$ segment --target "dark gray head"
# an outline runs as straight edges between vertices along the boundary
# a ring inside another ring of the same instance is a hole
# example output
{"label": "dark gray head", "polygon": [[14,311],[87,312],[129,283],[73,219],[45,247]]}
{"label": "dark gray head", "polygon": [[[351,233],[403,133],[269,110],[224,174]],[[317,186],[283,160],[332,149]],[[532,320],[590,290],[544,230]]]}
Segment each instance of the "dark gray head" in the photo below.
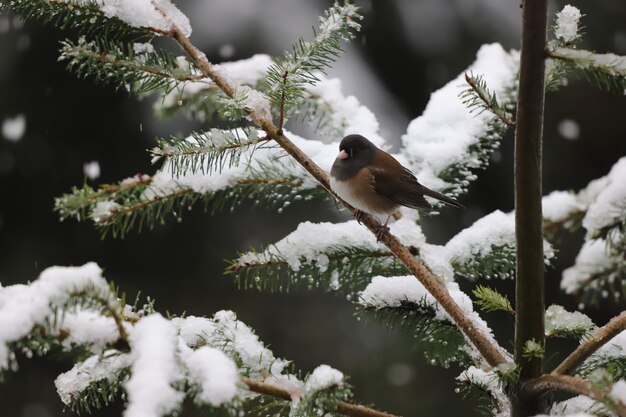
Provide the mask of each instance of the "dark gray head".
{"label": "dark gray head", "polygon": [[359,172],[364,167],[370,164],[375,160],[378,149],[374,144],[361,135],[353,134],[343,138],[339,146],[340,152],[333,165],[330,174],[338,180],[343,181],[351,178]]}

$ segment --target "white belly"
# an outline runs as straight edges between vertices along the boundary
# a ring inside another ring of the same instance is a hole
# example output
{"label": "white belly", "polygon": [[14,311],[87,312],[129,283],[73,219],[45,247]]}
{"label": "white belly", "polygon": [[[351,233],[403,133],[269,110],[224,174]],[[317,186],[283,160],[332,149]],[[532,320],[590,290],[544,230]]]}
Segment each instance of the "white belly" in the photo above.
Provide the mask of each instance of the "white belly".
{"label": "white belly", "polygon": [[387,213],[374,210],[370,207],[357,195],[351,189],[346,182],[340,181],[330,175],[330,187],[341,199],[357,209],[381,219],[381,223],[387,217]]}

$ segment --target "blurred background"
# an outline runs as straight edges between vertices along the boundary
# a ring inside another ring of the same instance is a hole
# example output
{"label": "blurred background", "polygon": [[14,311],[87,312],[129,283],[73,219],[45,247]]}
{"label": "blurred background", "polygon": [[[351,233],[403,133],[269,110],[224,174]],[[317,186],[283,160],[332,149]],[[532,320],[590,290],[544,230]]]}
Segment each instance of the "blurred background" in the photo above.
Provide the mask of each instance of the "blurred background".
{"label": "blurred background", "polygon": [[[138,173],[154,173],[146,149],[154,146],[154,137],[188,133],[199,126],[180,117],[165,121],[154,118],[151,99],[140,101],[114,89],[74,78],[57,59],[60,39],[76,36],[0,11],[0,166],[0,282],[3,286],[34,280],[43,269],[52,265],[79,265],[94,260],[133,300],[138,291],[155,298],[158,311],[209,316],[221,309],[233,309],[279,356],[294,360],[297,367],[307,372],[324,362],[349,375],[358,400],[404,416],[477,415],[474,403],[454,393],[454,379],[461,370],[435,368],[426,363],[408,334],[357,321],[351,302],[333,295],[303,291],[286,295],[239,291],[230,277],[223,275],[225,260],[234,258],[237,252],[279,240],[303,221],[341,221],[345,216],[323,203],[297,203],[280,215],[262,208],[243,207],[232,213],[221,213],[211,217],[199,208],[185,214],[183,223],[173,221],[154,230],[131,234],[123,240],[108,238],[102,241],[90,223],[60,222],[52,210],[54,198],[87,181],[92,184],[113,182]],[[329,74],[342,78],[344,94],[354,94],[378,116],[383,135],[397,147],[409,121],[422,113],[430,94],[471,65],[481,43],[500,42],[506,48],[519,48],[521,11],[519,0],[359,0],[364,15],[363,30]],[[544,157],[544,192],[580,188],[608,172],[613,163],[626,153],[626,98],[601,91],[573,77],[568,87],[547,96]],[[301,35],[307,37],[329,0],[178,0],[179,7],[190,17],[194,30],[192,39],[213,62],[246,58],[255,53],[279,54]],[[460,200],[469,208],[460,215],[449,211],[425,221],[425,233],[433,243],[442,243],[478,218],[497,209],[509,212],[513,207],[513,138],[509,133],[487,169]],[[57,374],[70,368],[68,361],[20,358],[20,371],[7,374],[0,388],[0,411],[7,417],[48,417],[66,415],[52,383]],[[616,0],[572,1],[584,14],[585,37],[582,48],[626,55],[626,2]],[[572,264],[582,239],[582,233],[564,238],[555,267],[550,269],[547,279],[547,306],[554,301],[574,309],[578,302],[559,292],[560,271]],[[511,348],[513,319],[495,313],[486,315],[505,347]],[[621,306],[608,303],[600,309],[590,307],[585,311],[600,325]],[[574,345],[572,341],[552,344],[547,366],[553,366]],[[90,173],[100,175],[96,180],[86,179],[83,165],[95,161]],[[101,416],[120,415],[120,404],[97,413]],[[497,287],[512,296],[512,282],[497,283]],[[551,3],[551,17],[566,4],[560,1]],[[191,405],[182,412],[185,417],[199,414]]]}

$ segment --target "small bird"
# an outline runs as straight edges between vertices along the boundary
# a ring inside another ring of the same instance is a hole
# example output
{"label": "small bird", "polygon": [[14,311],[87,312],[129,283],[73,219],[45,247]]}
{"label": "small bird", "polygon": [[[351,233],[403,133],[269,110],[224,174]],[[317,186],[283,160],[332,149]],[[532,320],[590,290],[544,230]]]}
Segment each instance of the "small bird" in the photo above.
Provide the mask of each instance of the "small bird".
{"label": "small bird", "polygon": [[330,185],[333,191],[342,199],[357,209],[355,217],[359,222],[364,212],[379,218],[381,222],[386,214],[386,220],[376,235],[379,242],[388,229],[387,224],[391,216],[401,205],[420,210],[432,210],[432,206],[423,196],[429,196],[458,208],[465,208],[455,200],[421,185],[411,171],[403,166],[394,158],[384,151],[378,148],[362,135],[352,134],[343,138],[339,146],[340,151],[331,169],[330,178]]}

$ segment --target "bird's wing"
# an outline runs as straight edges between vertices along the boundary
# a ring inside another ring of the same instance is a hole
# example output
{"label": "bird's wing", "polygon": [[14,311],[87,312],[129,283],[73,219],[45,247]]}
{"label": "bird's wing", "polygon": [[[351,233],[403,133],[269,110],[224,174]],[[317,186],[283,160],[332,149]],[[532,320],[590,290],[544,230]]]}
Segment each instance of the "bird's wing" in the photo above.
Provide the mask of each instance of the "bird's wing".
{"label": "bird's wing", "polygon": [[[412,173],[389,155],[381,151],[378,154],[376,163],[369,167],[374,180],[374,189],[377,193],[394,202],[401,205],[416,209],[425,210],[429,210],[433,208],[424,197],[424,190],[429,190],[420,184]],[[384,169],[381,167],[392,168],[390,169]]]}

